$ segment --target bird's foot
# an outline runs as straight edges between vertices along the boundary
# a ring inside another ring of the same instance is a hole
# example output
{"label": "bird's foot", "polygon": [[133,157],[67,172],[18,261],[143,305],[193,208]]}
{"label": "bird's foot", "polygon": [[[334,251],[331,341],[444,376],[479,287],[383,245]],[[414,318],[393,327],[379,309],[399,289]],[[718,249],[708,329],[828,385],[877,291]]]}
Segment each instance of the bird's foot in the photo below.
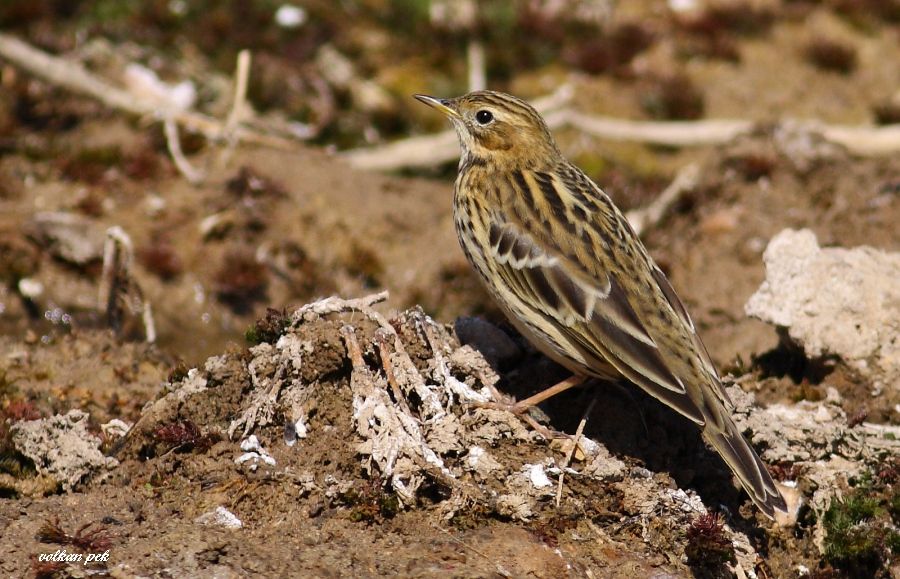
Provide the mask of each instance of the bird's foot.
{"label": "bird's foot", "polygon": [[509,412],[521,418],[526,422],[537,432],[547,440],[561,439],[572,439],[571,435],[549,429],[536,421],[529,413],[531,409],[547,399],[582,383],[586,380],[586,376],[574,375],[519,402],[487,402],[474,404],[475,407],[499,410]]}
{"label": "bird's foot", "polygon": [[518,402],[489,402],[473,403],[471,406],[475,408],[498,410],[511,413],[523,420],[535,431],[545,439],[549,441],[557,439],[571,439],[571,436],[563,432],[553,430],[539,423],[530,413],[531,409],[536,407],[530,404],[524,404],[525,400]]}

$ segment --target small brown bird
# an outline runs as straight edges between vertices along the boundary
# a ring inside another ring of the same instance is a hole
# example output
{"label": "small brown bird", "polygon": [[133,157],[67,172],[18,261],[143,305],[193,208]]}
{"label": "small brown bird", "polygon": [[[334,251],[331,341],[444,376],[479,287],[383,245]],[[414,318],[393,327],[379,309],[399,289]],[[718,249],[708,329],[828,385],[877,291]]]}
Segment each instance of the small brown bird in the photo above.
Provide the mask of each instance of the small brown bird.
{"label": "small brown bird", "polygon": [[463,251],[511,322],[541,351],[574,373],[573,377],[513,406],[520,412],[591,377],[607,380],[628,379],[699,426],[706,441],[721,455],[756,504],[769,517],[787,505],[761,460],[737,429],[725,404],[731,404],[714,366],[684,306],[619,209],[595,183],[562,156],[541,116],[527,103],[511,95],[490,91],[480,91],[447,100],[418,94],[415,98],[447,115],[456,130],[462,149],[455,189],[454,212],[456,228]]}

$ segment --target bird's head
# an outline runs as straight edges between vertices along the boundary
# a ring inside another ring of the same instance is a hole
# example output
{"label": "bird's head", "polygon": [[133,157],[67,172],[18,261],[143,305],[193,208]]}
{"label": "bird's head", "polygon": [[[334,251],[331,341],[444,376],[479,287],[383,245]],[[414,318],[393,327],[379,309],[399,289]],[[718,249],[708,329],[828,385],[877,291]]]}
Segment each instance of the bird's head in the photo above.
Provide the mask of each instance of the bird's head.
{"label": "bird's head", "polygon": [[414,95],[418,100],[440,111],[449,118],[457,132],[463,152],[463,158],[478,158],[491,163],[509,167],[530,167],[556,161],[560,154],[545,122],[533,107],[524,101],[508,94],[491,91],[476,91],[456,98],[442,99],[424,95]]}

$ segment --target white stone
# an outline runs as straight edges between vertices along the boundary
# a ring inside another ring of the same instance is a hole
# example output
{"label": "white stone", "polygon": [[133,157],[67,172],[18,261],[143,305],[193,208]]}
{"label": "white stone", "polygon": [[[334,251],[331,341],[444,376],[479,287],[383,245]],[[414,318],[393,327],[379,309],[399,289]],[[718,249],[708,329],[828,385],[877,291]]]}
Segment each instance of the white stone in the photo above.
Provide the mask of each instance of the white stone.
{"label": "white stone", "polygon": [[220,526],[231,529],[240,529],[243,525],[240,519],[224,507],[219,506],[213,510],[205,513],[196,518],[194,522],[199,524]]}
{"label": "white stone", "polygon": [[766,267],[766,280],[744,307],[748,315],[786,329],[790,338],[802,347],[807,356],[814,358],[834,354],[872,381],[874,389],[900,387],[900,330],[900,255],[864,246],[851,249],[819,247],[815,235],[809,230],[783,230],[771,240],[763,256]]}
{"label": "white stone", "polygon": [[303,8],[289,4],[284,4],[279,7],[275,14],[275,21],[281,28],[293,29],[302,26],[307,20],[307,13]]}

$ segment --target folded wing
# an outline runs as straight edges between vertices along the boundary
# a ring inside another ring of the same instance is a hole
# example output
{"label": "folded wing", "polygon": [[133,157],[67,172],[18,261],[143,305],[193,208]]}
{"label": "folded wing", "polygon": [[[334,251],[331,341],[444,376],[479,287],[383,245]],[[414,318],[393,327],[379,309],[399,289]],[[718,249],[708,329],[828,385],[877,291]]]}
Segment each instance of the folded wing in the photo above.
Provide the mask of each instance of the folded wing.
{"label": "folded wing", "polygon": [[699,425],[706,423],[703,414],[689,396],[681,378],[672,372],[657,344],[632,306],[622,283],[612,270],[591,276],[562,256],[550,254],[517,225],[495,219],[490,231],[490,244],[498,274],[508,287],[520,310],[530,312],[555,326],[566,338],[568,347],[574,346],[590,368],[592,360],[598,369],[610,364],[622,375]]}

